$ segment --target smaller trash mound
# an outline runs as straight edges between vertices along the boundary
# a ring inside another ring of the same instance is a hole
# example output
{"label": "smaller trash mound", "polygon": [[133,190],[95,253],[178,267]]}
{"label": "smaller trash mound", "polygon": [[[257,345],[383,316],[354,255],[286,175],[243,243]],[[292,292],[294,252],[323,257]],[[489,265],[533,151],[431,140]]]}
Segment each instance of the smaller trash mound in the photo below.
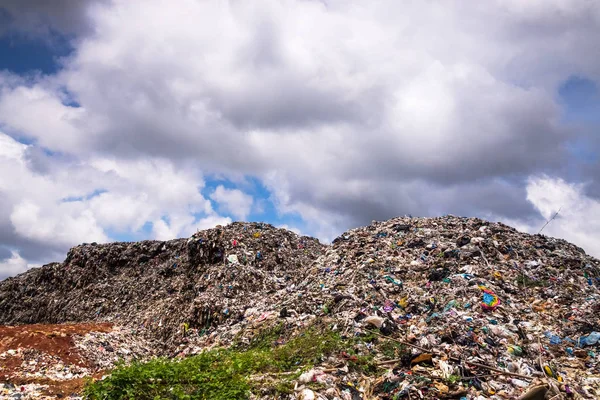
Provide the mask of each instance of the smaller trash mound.
{"label": "smaller trash mound", "polygon": [[166,241],[146,241],[133,243],[87,244],[71,248],[64,263],[53,263],[0,282],[0,324],[62,323],[69,322],[104,321],[135,328],[139,334],[156,341],[156,346],[166,351],[182,340],[189,329],[206,330],[232,320],[242,318],[247,308],[258,302],[270,302],[269,294],[303,279],[305,270],[325,249],[316,239],[299,236],[289,231],[258,223],[233,223],[225,227],[219,227],[196,233],[191,238]]}

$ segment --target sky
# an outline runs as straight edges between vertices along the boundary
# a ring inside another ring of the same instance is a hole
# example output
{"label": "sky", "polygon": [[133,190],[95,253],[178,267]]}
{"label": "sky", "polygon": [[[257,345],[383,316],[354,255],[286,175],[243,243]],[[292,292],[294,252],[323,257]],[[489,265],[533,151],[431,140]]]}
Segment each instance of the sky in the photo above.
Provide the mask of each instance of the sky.
{"label": "sky", "polygon": [[372,1],[310,0],[204,1],[192,0],[3,0],[0,4],[0,279],[49,262],[63,260],[69,248],[81,243],[186,237],[199,230],[234,221],[265,221],[328,242],[347,229],[402,215],[423,216],[459,215],[503,222],[534,234],[560,209],[542,233],[572,241],[591,255],[600,256],[600,52],[600,2],[587,0],[492,0],[481,2],[450,0],[376,0]]}

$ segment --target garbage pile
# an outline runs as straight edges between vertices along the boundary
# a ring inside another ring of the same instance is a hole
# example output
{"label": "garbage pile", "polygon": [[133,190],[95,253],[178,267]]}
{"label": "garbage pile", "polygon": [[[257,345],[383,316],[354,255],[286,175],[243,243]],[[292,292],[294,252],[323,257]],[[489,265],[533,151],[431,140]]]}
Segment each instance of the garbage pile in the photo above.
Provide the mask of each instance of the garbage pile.
{"label": "garbage pile", "polygon": [[140,335],[157,340],[155,345],[166,351],[171,345],[185,336],[190,329],[207,330],[227,321],[240,319],[252,304],[268,302],[272,293],[304,276],[304,271],[326,248],[316,239],[299,236],[289,231],[260,223],[233,223],[225,227],[218,227],[197,233],[188,239],[165,241],[145,241],[133,243],[85,244],[72,248],[63,263],[53,263],[0,282],[0,324],[57,323],[95,321],[109,322],[135,328]]}
{"label": "garbage pile", "polygon": [[[540,379],[550,393],[588,398],[600,398],[600,365],[598,361],[600,345],[600,270],[598,260],[586,255],[583,250],[563,240],[521,233],[503,224],[449,216],[440,218],[398,218],[349,231],[337,238],[315,264],[308,298],[321,299],[329,314],[347,322],[344,330],[355,335],[372,328],[384,335],[400,339],[412,347],[414,357],[429,356],[431,366],[424,375],[435,376],[451,381],[457,379],[470,384],[469,393],[486,398],[516,398],[531,388],[532,379]],[[448,394],[450,390],[436,387],[431,380],[416,379],[410,368],[415,362],[415,358],[403,361],[405,368],[393,370],[380,385],[382,398],[404,397],[412,390],[418,397],[441,398]]]}
{"label": "garbage pile", "polygon": [[[365,338],[356,348],[359,355],[372,357],[378,368],[371,377],[348,368],[348,360],[355,355],[341,354],[298,376],[293,399],[366,399],[437,398],[491,399],[600,398],[600,262],[567,241],[519,232],[508,226],[478,219],[449,216],[437,218],[401,217],[344,232],[329,246],[265,224],[236,223],[197,233],[190,238],[171,241],[82,245],[71,250],[63,263],[51,264],[0,283],[0,324],[88,321],[105,321],[129,327],[135,333],[153,343],[155,353],[180,356],[198,353],[208,348],[248,342],[260,331],[276,325],[300,333],[308,326],[321,324],[347,338]],[[382,353],[380,344],[387,341],[403,345],[404,352]]]}

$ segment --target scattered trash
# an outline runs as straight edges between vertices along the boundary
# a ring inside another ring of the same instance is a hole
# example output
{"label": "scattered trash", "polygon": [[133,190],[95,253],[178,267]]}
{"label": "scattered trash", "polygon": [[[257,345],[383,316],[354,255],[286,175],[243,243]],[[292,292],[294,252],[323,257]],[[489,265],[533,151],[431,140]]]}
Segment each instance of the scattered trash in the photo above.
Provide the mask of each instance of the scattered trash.
{"label": "scattered trash", "polygon": [[584,337],[579,341],[586,346],[592,346],[598,343],[600,339],[600,332],[592,332],[587,336]]}
{"label": "scattered trash", "polygon": [[377,328],[381,328],[383,324],[385,319],[381,317],[377,316],[369,316],[364,319],[364,321],[365,323],[373,325],[377,327]]}
{"label": "scattered trash", "polygon": [[527,391],[528,392],[519,397],[519,400],[542,400],[544,399],[547,392],[548,392],[548,388],[545,386],[536,386]]}
{"label": "scattered trash", "polygon": [[496,294],[492,291],[488,289],[483,289],[483,299],[481,305],[484,310],[488,311],[492,311],[496,309],[499,305],[500,301]]}
{"label": "scattered trash", "polygon": [[411,365],[416,365],[422,363],[432,363],[432,355],[430,354],[424,353],[417,356],[411,360]]}
{"label": "scattered trash", "polygon": [[317,398],[314,391],[305,388],[305,389],[302,390],[299,395],[299,400],[314,400]]}

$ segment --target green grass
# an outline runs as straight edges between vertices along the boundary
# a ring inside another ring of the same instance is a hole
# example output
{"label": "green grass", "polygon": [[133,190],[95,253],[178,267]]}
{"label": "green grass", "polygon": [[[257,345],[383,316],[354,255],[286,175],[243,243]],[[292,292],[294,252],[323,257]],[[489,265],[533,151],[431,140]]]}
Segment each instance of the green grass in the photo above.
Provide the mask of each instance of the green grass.
{"label": "green grass", "polygon": [[[279,345],[274,345],[275,341],[283,337],[285,332],[282,326],[277,326],[260,334],[247,345],[238,344],[226,349],[216,349],[183,359],[177,360],[158,358],[145,363],[135,362],[129,365],[119,364],[106,379],[93,382],[89,381],[84,390],[84,398],[97,400],[128,399],[247,399],[251,393],[267,394],[273,398],[291,393],[294,379],[304,370],[323,361],[327,356],[345,350],[352,351],[350,342],[341,338],[337,333],[327,329],[313,327]],[[368,356],[360,356],[353,366],[362,370],[373,370]],[[296,373],[278,377],[277,373],[298,371]],[[267,377],[258,381],[251,379],[251,375]]]}

